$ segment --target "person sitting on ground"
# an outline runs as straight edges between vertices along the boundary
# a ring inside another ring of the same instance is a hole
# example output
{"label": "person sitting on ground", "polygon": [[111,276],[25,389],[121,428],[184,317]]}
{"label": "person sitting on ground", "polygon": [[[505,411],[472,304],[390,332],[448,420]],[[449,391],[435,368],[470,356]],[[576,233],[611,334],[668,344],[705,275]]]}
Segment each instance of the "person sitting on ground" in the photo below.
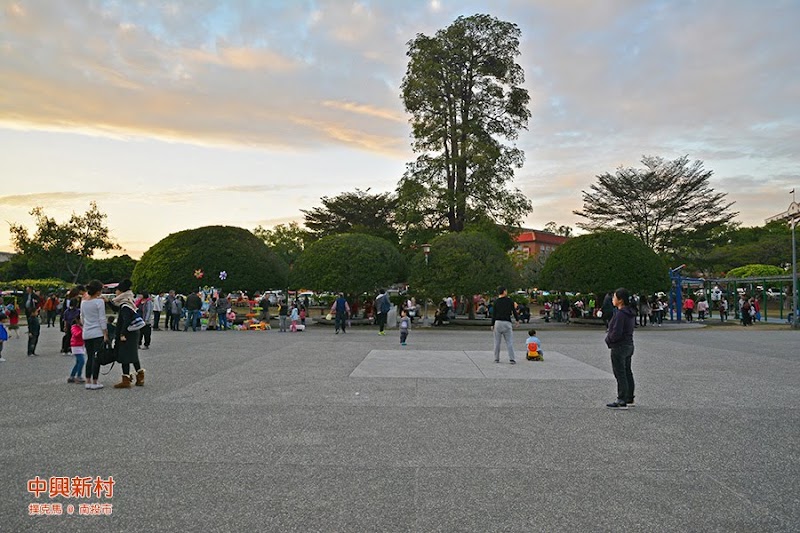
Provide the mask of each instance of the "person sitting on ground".
{"label": "person sitting on ground", "polygon": [[541,342],[536,335],[536,332],[533,328],[528,331],[529,336],[526,341],[527,353],[527,359],[530,360],[543,361],[543,351],[541,348]]}

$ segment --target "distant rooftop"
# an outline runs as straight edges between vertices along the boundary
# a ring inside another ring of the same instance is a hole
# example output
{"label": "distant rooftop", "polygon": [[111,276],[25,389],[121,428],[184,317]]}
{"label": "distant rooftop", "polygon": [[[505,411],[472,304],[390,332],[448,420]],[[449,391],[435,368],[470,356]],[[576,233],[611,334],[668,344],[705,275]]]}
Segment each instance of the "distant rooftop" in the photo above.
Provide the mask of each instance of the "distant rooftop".
{"label": "distant rooftop", "polygon": [[0,252],[0,263],[9,261],[15,254],[10,252]]}

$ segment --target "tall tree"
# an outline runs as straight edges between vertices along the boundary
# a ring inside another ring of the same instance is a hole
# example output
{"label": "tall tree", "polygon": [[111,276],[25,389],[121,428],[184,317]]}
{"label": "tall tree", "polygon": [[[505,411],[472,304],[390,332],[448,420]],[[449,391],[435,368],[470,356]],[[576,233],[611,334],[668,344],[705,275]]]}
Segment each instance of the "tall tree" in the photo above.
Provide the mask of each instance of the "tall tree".
{"label": "tall tree", "polygon": [[106,222],[107,215],[99,210],[95,202],[91,202],[89,211],[81,215],[73,213],[67,222],[60,224],[53,218],[46,215],[42,207],[34,207],[30,213],[36,220],[36,232],[30,236],[26,227],[20,224],[11,223],[10,230],[15,250],[28,258],[29,266],[36,265],[32,270],[39,275],[46,271],[53,275],[76,283],[84,272],[87,262],[96,252],[113,250],[121,248],[111,237]]}
{"label": "tall tree", "polygon": [[272,230],[266,229],[259,225],[253,230],[253,234],[261,240],[288,265],[292,266],[304,249],[306,244],[310,237],[307,231],[299,226],[298,222],[292,222],[287,225],[282,224],[275,226]]}
{"label": "tall tree", "polygon": [[673,249],[673,239],[684,238],[690,235],[694,228],[705,226],[704,235],[714,227],[725,225],[739,213],[729,211],[734,202],[727,202],[725,193],[717,193],[708,184],[713,172],[704,169],[701,161],[690,162],[687,155],[671,161],[655,156],[643,156],[644,168],[621,167],[613,174],[607,173],[597,176],[598,182],[590,186],[591,191],[582,191],[584,208],[573,212],[588,221],[576,225],[590,231],[613,229],[633,234],[658,253],[668,252]]}
{"label": "tall tree", "polygon": [[393,193],[370,194],[370,187],[365,190],[357,189],[353,192],[346,192],[331,198],[325,196],[321,198],[323,206],[307,210],[301,210],[305,217],[305,224],[312,239],[319,239],[326,236],[345,233],[358,233],[370,235],[385,239],[395,244],[398,244],[398,235],[395,225],[396,198]]}
{"label": "tall tree", "polygon": [[475,15],[459,18],[432,37],[421,34],[408,43],[409,64],[401,88],[405,108],[411,115],[413,150],[419,154],[415,162],[410,163],[398,187],[398,201],[407,210],[422,209],[421,216],[431,225],[446,221],[449,231],[463,231],[468,222],[470,209],[482,213],[503,224],[513,226],[531,209],[530,201],[518,190],[508,191],[505,186],[513,179],[514,168],[520,168],[524,160],[524,153],[513,145],[503,144],[503,140],[514,141],[530,117],[528,91],[521,87],[525,72],[514,60],[519,53],[520,29],[515,24],[502,21],[488,15]]}

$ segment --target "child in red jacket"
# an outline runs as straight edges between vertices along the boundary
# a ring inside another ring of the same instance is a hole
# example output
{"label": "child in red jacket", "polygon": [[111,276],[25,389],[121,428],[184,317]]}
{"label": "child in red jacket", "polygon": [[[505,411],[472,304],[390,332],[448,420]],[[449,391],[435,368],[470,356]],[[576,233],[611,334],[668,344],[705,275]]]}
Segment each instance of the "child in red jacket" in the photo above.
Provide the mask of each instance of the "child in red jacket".
{"label": "child in red jacket", "polygon": [[78,316],[73,321],[70,329],[71,335],[70,342],[71,352],[75,357],[75,364],[68,379],[68,383],[85,383],[85,379],[81,377],[82,370],[85,362],[86,351],[82,334],[82,327]]}

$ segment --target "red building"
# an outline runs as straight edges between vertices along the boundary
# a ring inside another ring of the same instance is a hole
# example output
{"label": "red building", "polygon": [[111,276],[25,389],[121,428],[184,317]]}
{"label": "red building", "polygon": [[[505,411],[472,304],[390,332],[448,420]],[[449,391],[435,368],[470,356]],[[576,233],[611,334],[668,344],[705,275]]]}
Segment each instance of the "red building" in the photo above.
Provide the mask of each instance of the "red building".
{"label": "red building", "polygon": [[566,237],[543,231],[527,229],[523,229],[516,239],[516,245],[515,250],[525,253],[528,257],[535,256],[539,254],[549,255],[554,249],[568,240]]}

